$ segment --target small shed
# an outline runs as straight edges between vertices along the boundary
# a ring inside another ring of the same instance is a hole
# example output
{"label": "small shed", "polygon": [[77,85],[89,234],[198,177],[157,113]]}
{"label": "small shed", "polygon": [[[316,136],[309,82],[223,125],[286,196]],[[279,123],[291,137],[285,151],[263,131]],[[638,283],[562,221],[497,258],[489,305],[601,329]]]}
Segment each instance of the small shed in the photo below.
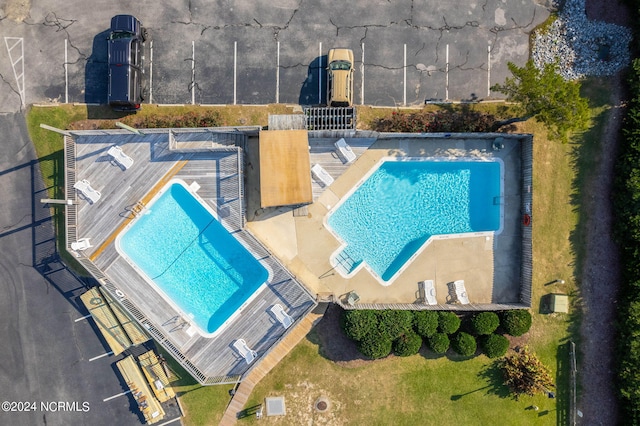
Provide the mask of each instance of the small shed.
{"label": "small shed", "polygon": [[551,294],[549,303],[550,313],[568,313],[569,309],[569,299],[568,295],[564,294]]}

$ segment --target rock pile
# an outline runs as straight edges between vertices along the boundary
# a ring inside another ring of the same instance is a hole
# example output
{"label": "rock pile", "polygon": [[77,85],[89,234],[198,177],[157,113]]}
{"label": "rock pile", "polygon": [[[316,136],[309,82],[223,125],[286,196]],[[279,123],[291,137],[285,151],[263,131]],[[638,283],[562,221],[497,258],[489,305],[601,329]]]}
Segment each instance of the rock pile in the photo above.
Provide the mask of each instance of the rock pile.
{"label": "rock pile", "polygon": [[585,0],[566,0],[555,21],[549,26],[539,31],[535,35],[532,52],[532,59],[537,67],[541,68],[547,63],[558,62],[560,74],[567,80],[578,79],[587,76],[604,76],[614,74],[630,62],[629,44],[632,38],[631,32],[628,28],[604,22],[588,20],[585,11]]}

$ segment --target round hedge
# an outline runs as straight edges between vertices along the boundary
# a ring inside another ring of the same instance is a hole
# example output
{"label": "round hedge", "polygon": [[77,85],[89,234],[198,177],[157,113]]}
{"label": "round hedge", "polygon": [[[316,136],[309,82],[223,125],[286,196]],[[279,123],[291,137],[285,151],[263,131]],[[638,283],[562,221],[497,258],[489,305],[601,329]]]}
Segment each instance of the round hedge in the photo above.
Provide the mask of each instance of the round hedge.
{"label": "round hedge", "polygon": [[413,325],[414,329],[418,335],[427,338],[431,336],[436,333],[438,325],[438,313],[435,311],[413,311]]}
{"label": "round hedge", "polygon": [[490,358],[497,358],[505,355],[508,349],[509,345],[509,340],[505,337],[501,335],[495,334],[491,334],[486,336],[481,339],[482,350],[485,355]]}
{"label": "round hedge", "polygon": [[474,337],[468,333],[462,332],[458,332],[454,337],[451,342],[451,346],[454,351],[463,356],[470,356],[476,353],[477,347],[477,343]]}
{"label": "round hedge", "polygon": [[361,340],[357,342],[357,348],[363,355],[371,359],[377,359],[386,357],[391,353],[392,347],[392,341],[385,334],[375,331],[364,336]]}
{"label": "round hedge", "polygon": [[490,335],[497,329],[500,324],[499,318],[497,314],[493,312],[480,312],[472,317],[471,322],[471,328],[474,333],[478,335]]}
{"label": "round hedge", "polygon": [[411,311],[405,310],[384,310],[382,311],[378,311],[378,320],[381,332],[385,333],[389,338],[390,340],[394,340],[412,329],[413,315]]}
{"label": "round hedge", "polygon": [[414,355],[418,353],[422,344],[422,338],[412,330],[397,338],[393,343],[393,351],[396,355],[401,356],[409,356]]}
{"label": "round hedge", "polygon": [[378,317],[375,311],[371,310],[347,310],[342,313],[341,324],[342,328],[347,337],[353,340],[358,341],[368,334],[379,329]]}
{"label": "round hedge", "polygon": [[438,314],[438,322],[439,328],[442,333],[451,334],[455,333],[459,329],[461,322],[460,318],[454,313],[449,311],[440,311]]}
{"label": "round hedge", "polygon": [[517,310],[503,311],[501,325],[506,333],[512,336],[520,336],[529,331],[532,323],[532,318],[530,313],[528,310],[521,309]]}
{"label": "round hedge", "polygon": [[428,338],[428,343],[431,350],[437,354],[441,354],[445,353],[449,349],[450,343],[449,336],[445,333],[436,333],[432,335],[432,336]]}

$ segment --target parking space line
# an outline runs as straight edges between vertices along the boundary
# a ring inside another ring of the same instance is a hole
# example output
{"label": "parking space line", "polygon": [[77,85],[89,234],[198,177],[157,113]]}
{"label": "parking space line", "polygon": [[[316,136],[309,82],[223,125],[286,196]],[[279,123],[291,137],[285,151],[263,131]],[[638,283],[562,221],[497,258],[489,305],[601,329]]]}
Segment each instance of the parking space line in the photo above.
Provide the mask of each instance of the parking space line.
{"label": "parking space line", "polygon": [[84,316],[80,318],[78,318],[75,320],[74,321],[74,322],[78,322],[80,321],[88,318],[92,316],[90,314],[85,316]]}
{"label": "parking space line", "polygon": [[491,46],[490,41],[487,47],[487,62],[488,66],[487,77],[487,97],[491,96],[490,95],[490,91],[491,83],[490,85],[491,63]]}
{"label": "parking space line", "polygon": [[276,104],[280,103],[279,102],[279,83],[280,83],[279,79],[280,77],[279,73],[280,69],[280,43],[281,42],[277,41],[277,57],[276,78]]}
{"label": "parking space line", "polygon": [[233,104],[236,105],[237,103],[237,41],[234,41],[234,62],[233,83],[234,93],[233,98]]}
{"label": "parking space line", "polygon": [[321,103],[322,97],[322,81],[321,74],[323,70],[322,63],[322,42],[319,42],[319,57],[318,78],[318,103]]}
{"label": "parking space line", "polygon": [[407,51],[406,44],[404,44],[404,52],[403,81],[403,87],[404,91],[403,96],[403,106],[406,106],[406,100],[407,90],[406,86],[407,82],[406,76],[407,68]]}
{"label": "parking space line", "polygon": [[68,40],[69,39],[65,38],[64,50],[65,54],[64,60],[65,82],[65,104],[69,103],[68,102]]}
{"label": "parking space line", "polygon": [[363,42],[361,45],[361,55],[362,53],[361,60],[361,105],[364,105],[364,97],[365,77],[365,72],[364,74],[365,66],[365,46]]}
{"label": "parking space line", "polygon": [[153,44],[153,40],[151,40],[150,43],[150,59],[149,80],[149,103],[152,104],[153,102],[153,97],[152,99],[153,93]]}
{"label": "parking space line", "polygon": [[104,354],[99,355],[89,359],[90,362],[96,360],[113,354],[113,352],[111,351]]}
{"label": "parking space line", "polygon": [[176,417],[178,418],[175,418],[166,422],[162,423],[156,426],[164,426],[173,423],[180,420],[180,417]]}
{"label": "parking space line", "polygon": [[106,402],[121,396],[127,395],[127,394],[131,393],[131,390],[128,390],[119,394],[114,395],[107,398],[103,399],[103,402]]}
{"label": "parking space line", "polygon": [[195,41],[192,40],[192,81],[191,94],[192,99],[191,102],[193,106],[195,103]]}
{"label": "parking space line", "polygon": [[445,101],[449,101],[449,44],[447,44],[446,47],[446,53],[445,57],[446,61],[445,76]]}

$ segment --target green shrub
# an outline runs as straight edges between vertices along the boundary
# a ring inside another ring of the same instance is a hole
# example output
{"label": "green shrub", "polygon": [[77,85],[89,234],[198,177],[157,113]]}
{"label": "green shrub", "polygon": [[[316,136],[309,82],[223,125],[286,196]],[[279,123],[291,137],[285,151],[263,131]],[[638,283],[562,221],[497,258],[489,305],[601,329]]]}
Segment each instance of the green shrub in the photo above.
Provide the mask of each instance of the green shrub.
{"label": "green shrub", "polygon": [[378,318],[375,311],[371,310],[345,310],[342,315],[341,320],[341,325],[346,336],[353,340],[358,341],[368,334],[370,334],[375,331],[378,331],[379,327]]}
{"label": "green shrub", "polygon": [[471,328],[474,333],[478,335],[488,335],[492,333],[497,329],[500,324],[499,318],[497,314],[493,312],[480,312],[472,317],[471,322]]}
{"label": "green shrub", "polygon": [[392,341],[385,334],[375,331],[364,336],[361,340],[357,342],[357,348],[363,355],[371,359],[377,359],[386,357],[391,353],[392,347]]}
{"label": "green shrub", "polygon": [[411,132],[415,133],[434,132],[486,132],[490,131],[497,119],[493,115],[473,110],[467,106],[462,106],[451,110],[429,111],[423,111],[412,113],[406,113],[393,111],[390,115],[377,120],[374,124],[375,130],[382,132]]}
{"label": "green shrub", "polygon": [[451,334],[455,333],[459,329],[461,322],[460,318],[453,312],[447,311],[440,311],[438,314],[438,322],[439,328],[442,333]]}
{"label": "green shrub", "polygon": [[436,333],[438,325],[438,311],[413,311],[413,326],[418,335],[427,338],[431,336]]}
{"label": "green shrub", "polygon": [[430,349],[434,352],[438,354],[443,354],[449,349],[450,343],[449,336],[445,333],[436,333],[428,338],[428,342]]}
{"label": "green shrub", "polygon": [[385,310],[377,312],[378,316],[378,320],[381,332],[386,333],[390,340],[394,340],[403,334],[411,330],[413,318],[412,312],[407,310]]}
{"label": "green shrub", "polygon": [[412,330],[411,330],[397,338],[393,343],[393,351],[396,355],[401,356],[409,356],[414,355],[418,353],[422,344],[422,338]]}
{"label": "green shrub", "polygon": [[490,358],[497,358],[505,355],[509,347],[509,340],[505,337],[501,335],[495,334],[491,334],[487,336],[483,336],[481,340],[481,344],[482,350],[485,355]]}
{"label": "green shrub", "polygon": [[470,356],[476,353],[477,347],[477,343],[474,337],[468,333],[462,332],[458,332],[454,337],[451,342],[451,346],[454,351],[463,356]]}
{"label": "green shrub", "polygon": [[501,325],[507,334],[514,336],[520,336],[527,332],[530,328],[532,323],[532,318],[530,312],[527,310],[511,310],[502,312],[502,318]]}

